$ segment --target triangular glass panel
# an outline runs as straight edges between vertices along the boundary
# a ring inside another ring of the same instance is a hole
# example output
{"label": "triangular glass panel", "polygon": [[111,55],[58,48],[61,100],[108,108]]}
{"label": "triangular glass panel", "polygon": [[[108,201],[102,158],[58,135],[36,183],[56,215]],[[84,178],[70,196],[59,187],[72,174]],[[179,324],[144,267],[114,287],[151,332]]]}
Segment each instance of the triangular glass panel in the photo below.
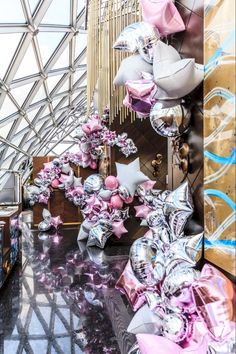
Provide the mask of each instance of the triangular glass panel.
{"label": "triangular glass panel", "polygon": [[54,333],[55,335],[59,334],[63,334],[68,332],[65,327],[64,325],[58,316],[56,314],[55,318],[54,327]]}
{"label": "triangular glass panel", "polygon": [[13,89],[11,89],[11,93],[19,105],[20,107],[23,104],[30,91],[34,84],[30,83],[31,84],[22,85],[24,86],[17,87]]}
{"label": "triangular glass panel", "polygon": [[30,5],[30,7],[32,14],[33,14],[37,6],[40,1],[41,0],[28,0]]}
{"label": "triangular glass panel", "polygon": [[9,132],[13,124],[13,122],[9,123],[0,128],[0,136],[6,139]]}
{"label": "triangular glass panel", "polygon": [[53,107],[54,110],[58,104],[61,100],[62,98],[61,97],[59,98],[54,99],[52,103]]}
{"label": "triangular glass panel", "polygon": [[67,97],[66,101],[65,99],[61,107],[60,106],[60,110],[62,108],[67,108],[69,104],[69,101]]}
{"label": "triangular glass panel", "polygon": [[69,79],[67,79],[61,87],[57,92],[57,93],[68,92],[69,88]]}
{"label": "triangular glass panel", "polygon": [[5,338],[4,343],[4,348],[3,352],[6,353],[17,353],[18,351],[19,341],[7,340]]}
{"label": "triangular glass panel", "polygon": [[[0,58],[0,78],[4,78],[6,71],[15,52],[22,36],[21,34],[12,33],[10,34],[0,34],[0,48],[2,48]],[[1,5],[4,2],[0,2]],[[5,18],[5,13],[4,16]]]}
{"label": "triangular glass panel", "polygon": [[48,325],[49,325],[51,317],[51,307],[40,306],[41,307],[39,307],[41,314]]}
{"label": "triangular glass panel", "polygon": [[50,57],[51,57],[58,45],[62,39],[64,35],[64,33],[50,32],[39,32],[37,36],[38,41],[40,49],[42,59],[44,67],[48,61]]}
{"label": "triangular glass panel", "polygon": [[71,346],[71,338],[69,335],[68,337],[62,338],[57,338],[57,342],[59,345],[63,353],[64,353],[68,352],[68,348],[72,347]]}
{"label": "triangular glass panel", "polygon": [[39,110],[37,109],[39,108],[35,109],[31,111],[27,111],[27,118],[28,118],[31,123],[37,114]]}
{"label": "triangular glass panel", "polygon": [[32,352],[35,353],[46,353],[48,344],[48,341],[46,340],[30,340],[29,343],[32,349]]}
{"label": "triangular glass panel", "polygon": [[38,294],[36,298],[37,303],[40,302],[38,303],[48,304],[48,300],[46,296],[44,295],[46,294]]}
{"label": "triangular glass panel", "polygon": [[28,331],[30,334],[31,335],[41,335],[45,334],[45,332],[39,319],[33,310],[29,326]]}
{"label": "triangular glass panel", "polygon": [[6,95],[1,108],[0,109],[0,120],[18,111],[17,107],[15,106],[11,100],[8,95]]}
{"label": "triangular glass panel", "polygon": [[32,106],[33,104],[42,100],[45,100],[47,97],[45,91],[43,83],[39,88],[36,94],[31,103]]}
{"label": "triangular glass panel", "polygon": [[1,164],[1,168],[8,169],[9,169],[11,163],[12,162],[8,160],[4,160]]}
{"label": "triangular glass panel", "polygon": [[78,57],[85,48],[87,45],[87,35],[85,34],[78,33],[76,36],[75,54],[75,60]]}
{"label": "triangular glass panel", "polygon": [[64,75],[59,75],[55,76],[51,76],[47,78],[46,83],[47,83],[49,92],[51,92],[55,87],[62,77]]}
{"label": "triangular glass panel", "polygon": [[19,316],[19,319],[23,328],[25,327],[26,323],[26,321],[30,307],[30,305],[24,302],[23,301],[21,312]]}
{"label": "triangular glass panel", "polygon": [[58,0],[53,0],[44,17],[41,22],[43,24],[50,24],[69,25],[70,23],[70,0],[60,0],[60,4],[59,6]]}
{"label": "triangular glass panel", "polygon": [[31,42],[22,60],[14,78],[14,80],[17,79],[35,74],[39,72],[39,68],[36,59],[32,44]]}
{"label": "triangular glass panel", "polygon": [[70,325],[70,312],[71,312],[69,308],[59,308],[60,313],[61,313],[66,321],[67,321],[68,325]]}
{"label": "triangular glass panel", "polygon": [[21,143],[23,137],[21,136],[14,136],[14,137],[13,141],[15,145],[19,147],[19,146]]}
{"label": "triangular glass panel", "polygon": [[24,129],[24,128],[29,127],[29,126],[26,120],[22,117],[22,118],[17,129],[15,133],[16,134]]}
{"label": "triangular glass panel", "polygon": [[58,69],[60,68],[69,67],[69,45],[67,45],[67,46],[56,62],[52,68],[53,69]]}
{"label": "triangular glass panel", "polygon": [[4,1],[0,1],[0,23],[24,23],[26,22],[21,3],[21,0],[16,0],[6,1],[2,0]]}

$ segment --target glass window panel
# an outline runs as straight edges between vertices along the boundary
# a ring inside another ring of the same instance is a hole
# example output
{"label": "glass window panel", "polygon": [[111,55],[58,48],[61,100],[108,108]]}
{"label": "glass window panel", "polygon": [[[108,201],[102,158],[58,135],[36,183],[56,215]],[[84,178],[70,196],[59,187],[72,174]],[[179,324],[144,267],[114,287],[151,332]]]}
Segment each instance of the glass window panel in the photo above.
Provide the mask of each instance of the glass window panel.
{"label": "glass window panel", "polygon": [[52,68],[53,69],[57,69],[67,67],[69,66],[69,45],[67,45],[67,46],[56,62]]}
{"label": "glass window panel", "polygon": [[5,23],[24,23],[26,22],[23,11],[22,7],[21,2],[20,0],[9,0],[11,1],[4,0],[0,0],[0,22]]}
{"label": "glass window panel", "polygon": [[87,35],[85,34],[80,34],[82,33],[76,35],[75,57],[76,58],[80,55],[83,50],[87,45]]}
{"label": "glass window panel", "polygon": [[[16,50],[22,35],[20,34],[13,33],[11,34],[0,34],[0,46],[1,50],[0,61],[0,78],[4,78],[7,69],[14,54]],[[1,2],[1,0],[0,0],[0,4]]]}
{"label": "glass window panel", "polygon": [[50,32],[39,32],[37,36],[38,41],[40,48],[41,55],[43,63],[43,65],[45,65],[55,50],[62,39],[64,35],[64,33]]}
{"label": "glass window panel", "polygon": [[56,75],[58,76],[54,76],[48,77],[46,81],[48,86],[49,92],[51,92],[55,87],[58,82],[59,82],[63,75]]}
{"label": "glass window panel", "polygon": [[61,107],[60,108],[60,109],[63,108],[67,107],[69,105],[69,101],[67,98],[63,103]]}
{"label": "glass window panel", "polygon": [[45,91],[43,83],[39,88],[33,100],[32,100],[31,104],[33,104],[40,101],[44,99],[46,99],[46,96],[47,98]]}
{"label": "glass window panel", "polygon": [[54,110],[58,104],[61,100],[61,98],[55,98],[52,103],[53,107]]}
{"label": "glass window panel", "polygon": [[31,111],[27,111],[27,116],[30,122],[32,122],[35,117],[39,111],[38,109],[35,109]]}
{"label": "glass window panel", "polygon": [[30,83],[30,84],[23,85],[23,86],[12,89],[11,88],[11,92],[15,99],[19,105],[21,107],[25,100],[28,95],[34,84]]}
{"label": "glass window panel", "polygon": [[22,137],[24,136],[13,136],[13,138],[11,140],[14,145],[19,146],[22,140]]}
{"label": "glass window panel", "polygon": [[12,114],[17,111],[18,111],[17,107],[15,106],[7,94],[5,98],[5,99],[1,108],[0,109],[0,120]]}
{"label": "glass window panel", "polygon": [[62,86],[57,92],[57,93],[61,93],[66,91],[66,93],[69,89],[69,79],[67,79]]}
{"label": "glass window panel", "polygon": [[78,14],[81,12],[85,5],[85,0],[79,0],[78,2],[78,6],[77,10]]}
{"label": "glass window panel", "polygon": [[[5,169],[9,169],[11,162],[10,160],[4,160],[1,165],[1,168]],[[5,342],[4,340],[4,344],[5,346]],[[11,349],[12,351],[12,347],[11,345]],[[10,342],[12,342],[11,340]]]}
{"label": "glass window panel", "polygon": [[6,158],[6,159],[10,157],[10,156],[14,154],[15,155],[16,154],[16,150],[10,147],[9,147],[6,152],[6,156],[5,154]]}
{"label": "glass window panel", "polygon": [[70,0],[60,0],[60,4],[59,6],[58,0],[53,0],[44,17],[42,21],[40,21],[44,24],[54,24],[69,25],[70,23]]}
{"label": "glass window panel", "polygon": [[17,129],[16,133],[17,133],[23,130],[24,128],[29,127],[29,126],[26,120],[22,117],[22,118]]}
{"label": "glass window panel", "polygon": [[33,15],[35,9],[36,9],[37,6],[40,1],[41,0],[28,0],[30,5],[30,8]]}
{"label": "glass window panel", "polygon": [[[39,119],[42,120],[44,119],[45,122],[45,119],[43,118],[49,115],[50,115],[51,112],[50,111],[48,106],[46,106],[45,110],[44,110],[41,118]],[[34,124],[37,125],[39,121],[40,120],[36,120],[38,121]]]}
{"label": "glass window panel", "polygon": [[8,124],[7,124],[0,128],[0,136],[6,139],[9,132],[13,124],[13,122],[12,122]]}
{"label": "glass window panel", "polygon": [[18,69],[14,78],[14,79],[18,79],[24,77],[34,74],[38,73],[39,71],[39,67],[38,67],[35,55],[33,48],[32,43],[30,43],[28,48]]}

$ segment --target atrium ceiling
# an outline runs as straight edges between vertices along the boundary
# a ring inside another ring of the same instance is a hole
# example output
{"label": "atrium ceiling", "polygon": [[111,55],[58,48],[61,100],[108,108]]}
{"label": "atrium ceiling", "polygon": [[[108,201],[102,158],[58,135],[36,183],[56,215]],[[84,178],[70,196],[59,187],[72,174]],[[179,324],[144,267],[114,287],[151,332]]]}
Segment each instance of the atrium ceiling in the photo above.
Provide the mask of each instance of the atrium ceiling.
{"label": "atrium ceiling", "polygon": [[0,168],[14,170],[30,170],[32,156],[58,155],[71,148],[75,143],[73,139],[73,133],[78,123],[78,118],[86,113],[86,53],[87,39],[86,24],[86,8],[84,0],[0,0],[0,142]]}

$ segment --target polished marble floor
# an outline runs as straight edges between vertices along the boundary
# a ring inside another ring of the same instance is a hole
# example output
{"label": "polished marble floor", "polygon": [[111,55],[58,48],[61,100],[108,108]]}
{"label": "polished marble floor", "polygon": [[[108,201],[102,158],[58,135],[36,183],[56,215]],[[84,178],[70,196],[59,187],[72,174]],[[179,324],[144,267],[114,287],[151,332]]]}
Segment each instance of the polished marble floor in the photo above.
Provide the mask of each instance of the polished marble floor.
{"label": "polished marble floor", "polygon": [[66,229],[59,233],[40,234],[36,231],[26,232],[22,238],[22,255],[12,274],[0,294],[0,354],[78,354],[82,353],[91,354],[126,354],[133,343],[135,339],[125,331],[132,314],[130,309],[125,300],[114,287],[116,282],[128,259],[129,246],[125,245],[121,246],[113,245],[102,250],[92,247],[87,250],[84,243],[77,244],[77,229]]}

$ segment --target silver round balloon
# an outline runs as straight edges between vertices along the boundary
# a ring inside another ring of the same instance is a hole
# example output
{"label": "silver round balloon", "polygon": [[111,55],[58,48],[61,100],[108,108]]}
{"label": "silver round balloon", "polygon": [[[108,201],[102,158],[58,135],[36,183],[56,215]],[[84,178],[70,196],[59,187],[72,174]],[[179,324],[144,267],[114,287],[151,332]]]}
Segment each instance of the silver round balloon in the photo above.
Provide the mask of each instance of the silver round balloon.
{"label": "silver round balloon", "polygon": [[133,270],[140,282],[149,286],[154,286],[157,282],[154,276],[154,272],[152,262],[156,255],[156,251],[152,248],[153,240],[143,237],[134,242],[130,250],[130,259]]}
{"label": "silver round balloon", "polygon": [[98,192],[102,187],[103,185],[103,179],[101,175],[97,174],[92,174],[85,180],[84,185],[84,190],[88,193]]}
{"label": "silver round balloon", "polygon": [[43,221],[39,223],[38,228],[38,230],[44,232],[44,231],[48,231],[50,230],[52,226],[50,222],[46,220],[43,220]]}
{"label": "silver round balloon", "polygon": [[153,128],[159,135],[166,137],[177,137],[181,135],[186,131],[190,124],[191,113],[189,109],[185,108],[182,104],[173,105],[173,103],[170,103],[171,107],[166,107],[167,103],[164,104],[159,102],[152,107],[150,114],[150,121]]}
{"label": "silver round balloon", "polygon": [[166,225],[165,217],[163,213],[162,209],[158,209],[149,213],[146,219],[147,223],[150,228],[154,228],[160,226]]}
{"label": "silver round balloon", "polygon": [[169,274],[166,277],[162,285],[162,290],[167,297],[169,297],[173,295],[185,287],[190,287],[193,282],[199,278],[199,272],[192,268],[188,267],[184,264],[181,265],[183,266],[179,266]]}
{"label": "silver round balloon", "polygon": [[176,343],[182,342],[188,336],[189,332],[189,326],[187,318],[183,315],[175,313],[171,313],[165,315],[163,323],[163,335],[170,340]]}
{"label": "silver round balloon", "polygon": [[[159,32],[156,27],[148,23],[144,22],[138,22],[132,24],[128,26],[123,30],[113,46],[114,49],[133,53],[140,50],[142,56],[142,49],[149,48],[153,45],[159,40],[160,36]],[[149,56],[145,53],[147,58]]]}
{"label": "silver round balloon", "polygon": [[123,200],[127,200],[130,196],[129,192],[126,187],[122,186],[119,186],[118,192],[121,199]]}

